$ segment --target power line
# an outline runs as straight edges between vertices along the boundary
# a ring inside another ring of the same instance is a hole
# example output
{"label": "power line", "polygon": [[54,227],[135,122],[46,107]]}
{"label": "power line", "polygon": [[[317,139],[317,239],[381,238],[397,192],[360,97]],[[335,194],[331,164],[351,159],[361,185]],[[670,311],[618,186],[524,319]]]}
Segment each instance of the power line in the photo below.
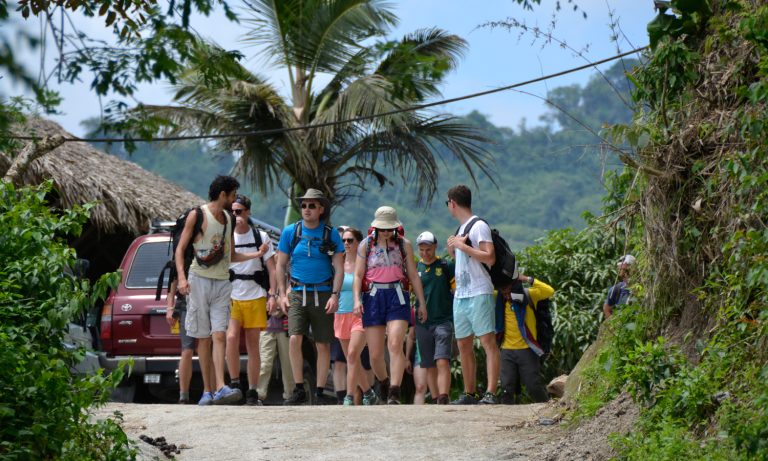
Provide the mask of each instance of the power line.
{"label": "power line", "polygon": [[[300,130],[307,130],[350,123],[356,123],[406,112],[415,111],[432,107],[475,98],[509,90],[576,72],[625,57],[645,50],[648,46],[639,48],[597,61],[573,68],[521,82],[480,92],[473,93],[457,97],[407,107],[376,114],[335,121],[302,126],[241,132],[214,134],[157,137],[149,139],[139,138],[65,138],[64,142],[87,142],[94,143],[103,142],[107,143],[126,142],[153,142],[210,139],[219,139],[232,137],[261,136],[271,135]],[[7,139],[34,141],[42,139],[38,136],[8,136]]]}

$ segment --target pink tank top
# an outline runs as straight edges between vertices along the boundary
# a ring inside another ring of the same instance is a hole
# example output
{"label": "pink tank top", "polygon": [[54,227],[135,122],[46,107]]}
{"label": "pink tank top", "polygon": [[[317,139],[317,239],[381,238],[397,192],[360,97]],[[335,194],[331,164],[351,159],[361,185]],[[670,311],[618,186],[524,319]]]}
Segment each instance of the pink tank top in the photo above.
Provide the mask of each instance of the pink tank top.
{"label": "pink tank top", "polygon": [[[394,243],[389,243],[388,252],[378,246],[374,246],[370,251],[367,260],[367,265],[366,278],[371,281],[377,283],[390,283],[399,281],[404,278],[403,265],[403,258],[398,244]],[[367,249],[368,241],[368,237],[365,241]]]}

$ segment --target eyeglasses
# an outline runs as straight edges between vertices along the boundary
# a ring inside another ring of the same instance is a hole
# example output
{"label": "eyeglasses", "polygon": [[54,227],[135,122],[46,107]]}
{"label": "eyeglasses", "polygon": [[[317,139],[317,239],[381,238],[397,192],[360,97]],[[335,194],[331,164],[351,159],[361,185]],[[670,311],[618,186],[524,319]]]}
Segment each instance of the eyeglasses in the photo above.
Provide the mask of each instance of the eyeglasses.
{"label": "eyeglasses", "polygon": [[246,209],[233,209],[233,214],[237,216],[241,215],[242,213],[246,211]]}
{"label": "eyeglasses", "polygon": [[355,239],[353,238],[346,238],[342,239],[344,243],[348,243],[350,244],[355,242]]}
{"label": "eyeglasses", "polygon": [[307,209],[313,210],[317,208],[317,204],[313,203],[302,203],[301,206],[302,209]]}

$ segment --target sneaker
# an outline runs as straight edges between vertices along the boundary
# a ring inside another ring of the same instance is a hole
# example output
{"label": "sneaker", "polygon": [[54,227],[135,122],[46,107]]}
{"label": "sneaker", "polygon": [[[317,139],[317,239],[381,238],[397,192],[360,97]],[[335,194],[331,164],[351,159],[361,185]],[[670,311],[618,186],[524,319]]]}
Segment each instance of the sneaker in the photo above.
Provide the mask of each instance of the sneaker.
{"label": "sneaker", "polygon": [[198,405],[203,406],[208,405],[212,405],[213,403],[213,396],[211,392],[204,392],[202,395],[201,399],[199,400]]}
{"label": "sneaker", "polygon": [[343,400],[343,405],[346,406],[354,406],[354,397],[351,395],[346,395]]}
{"label": "sneaker", "polygon": [[262,401],[258,398],[258,392],[254,389],[248,389],[245,396],[246,400],[246,405],[255,406],[260,406],[262,405]]}
{"label": "sneaker", "polygon": [[499,400],[495,394],[490,392],[486,392],[483,397],[478,403],[481,404],[487,404],[494,405],[499,404]]}
{"label": "sneaker", "polygon": [[225,385],[214,394],[213,400],[213,404],[218,405],[236,404],[241,401],[242,397],[242,392],[238,389],[233,389],[226,385]]}
{"label": "sneaker", "polygon": [[388,397],[387,404],[388,405],[397,405],[401,404],[400,400],[396,397],[391,395]]}
{"label": "sneaker", "polygon": [[180,397],[178,403],[178,404],[185,405],[190,403],[189,398],[185,397]]}
{"label": "sneaker", "polygon": [[314,404],[317,405],[337,405],[338,403],[337,399],[335,397],[331,397],[325,394],[320,394],[322,395],[316,395],[314,400]]}
{"label": "sneaker", "polygon": [[477,404],[477,399],[473,394],[462,393],[457,399],[451,402],[452,405],[473,405]]}
{"label": "sneaker", "polygon": [[297,387],[294,391],[290,398],[289,398],[284,401],[284,405],[301,405],[307,403],[307,396],[305,390]]}
{"label": "sneaker", "polygon": [[442,394],[438,397],[437,402],[437,404],[440,405],[446,405],[450,403],[450,402],[449,398],[447,394]]}
{"label": "sneaker", "polygon": [[363,394],[363,405],[369,406],[370,405],[377,405],[381,402],[376,392],[371,389],[366,393]]}

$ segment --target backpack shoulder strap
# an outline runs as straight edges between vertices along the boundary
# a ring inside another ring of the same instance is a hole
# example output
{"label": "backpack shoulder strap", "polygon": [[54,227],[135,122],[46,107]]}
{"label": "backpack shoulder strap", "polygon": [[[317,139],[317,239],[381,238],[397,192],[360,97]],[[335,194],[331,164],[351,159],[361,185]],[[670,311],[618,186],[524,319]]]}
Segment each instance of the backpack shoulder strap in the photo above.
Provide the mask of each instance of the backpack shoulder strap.
{"label": "backpack shoulder strap", "polygon": [[[467,224],[462,235],[460,236],[464,236],[468,235],[471,229],[475,224],[477,222],[482,220],[482,219],[478,217],[474,217],[476,218],[471,219]],[[458,232],[461,227],[461,226],[456,230],[456,232],[458,236]]]}
{"label": "backpack shoulder strap", "polygon": [[525,288],[523,289],[524,293],[524,299],[526,303],[526,306],[530,306],[535,310],[537,306],[534,305],[531,297],[530,296],[529,288]]}
{"label": "backpack shoulder strap", "polygon": [[291,249],[291,256],[295,249],[298,244],[302,234],[302,221],[297,221],[294,225],[294,229],[293,236],[290,249]]}
{"label": "backpack shoulder strap", "polygon": [[[326,224],[324,227],[323,232],[322,243],[325,248],[330,248],[331,242],[331,232],[334,230],[331,226]],[[334,244],[334,252],[337,250]]]}
{"label": "backpack shoulder strap", "polygon": [[203,212],[202,207],[198,206],[193,208],[196,212],[196,217],[195,224],[193,228],[193,233],[190,240],[190,245],[194,241],[195,237],[202,232],[203,218]]}
{"label": "backpack shoulder strap", "polygon": [[263,243],[260,232],[255,226],[251,226],[252,231],[256,248],[258,249]]}

